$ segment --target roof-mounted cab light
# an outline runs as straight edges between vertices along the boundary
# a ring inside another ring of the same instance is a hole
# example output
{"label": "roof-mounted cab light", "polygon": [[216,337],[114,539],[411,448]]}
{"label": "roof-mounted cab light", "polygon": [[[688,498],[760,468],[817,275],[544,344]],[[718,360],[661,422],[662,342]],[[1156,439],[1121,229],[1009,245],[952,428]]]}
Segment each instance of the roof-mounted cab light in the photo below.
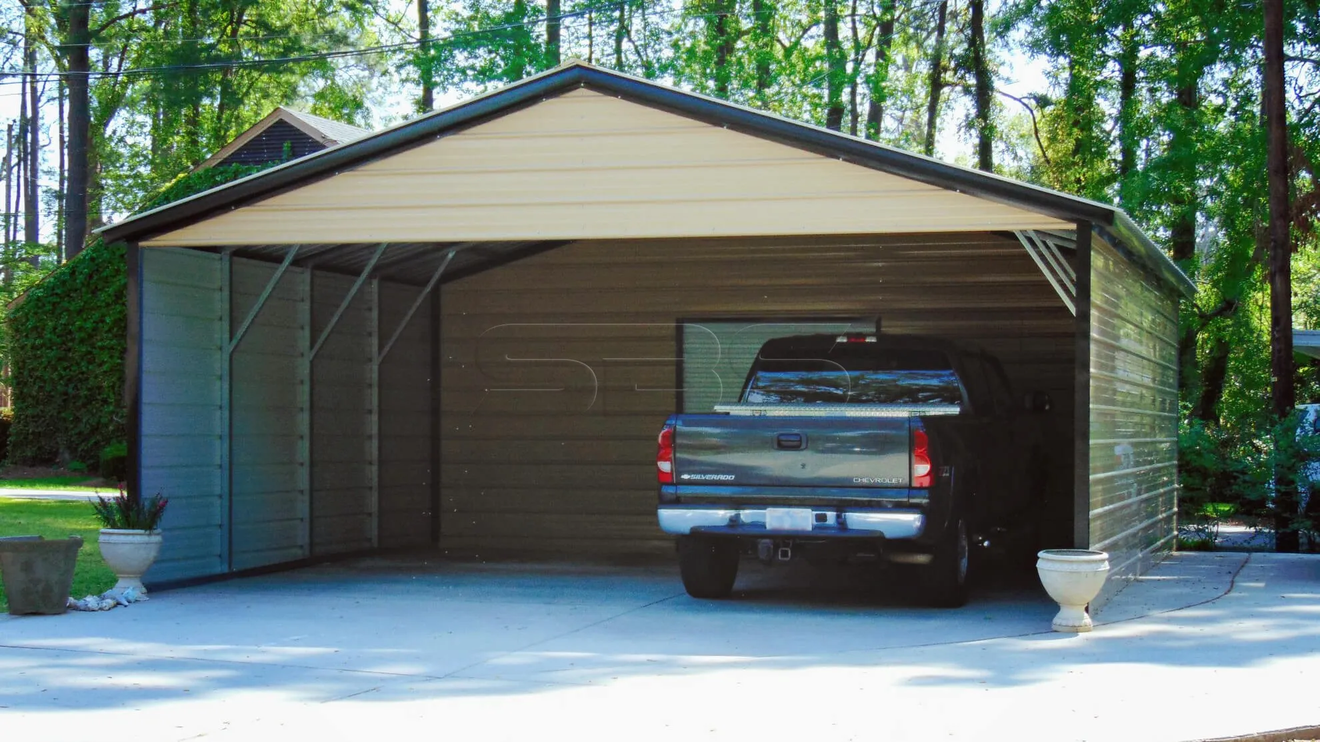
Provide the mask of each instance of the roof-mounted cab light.
{"label": "roof-mounted cab light", "polygon": [[845,343],[863,343],[868,342],[873,343],[878,341],[874,335],[868,335],[860,333],[850,333],[836,337],[836,342]]}

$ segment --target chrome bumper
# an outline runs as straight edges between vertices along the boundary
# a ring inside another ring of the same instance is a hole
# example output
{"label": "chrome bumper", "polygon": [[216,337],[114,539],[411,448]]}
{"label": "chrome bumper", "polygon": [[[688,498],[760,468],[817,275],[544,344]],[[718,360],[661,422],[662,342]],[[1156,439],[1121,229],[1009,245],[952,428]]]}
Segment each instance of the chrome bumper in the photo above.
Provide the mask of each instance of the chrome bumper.
{"label": "chrome bumper", "polygon": [[812,508],[814,522],[810,531],[779,532],[766,530],[766,508],[729,508],[680,506],[661,506],[658,511],[659,525],[664,532],[677,535],[687,535],[695,531],[747,536],[768,535],[791,535],[795,537],[873,537],[882,536],[887,539],[909,539],[919,537],[924,529],[924,514],[913,510],[881,509],[834,509]]}

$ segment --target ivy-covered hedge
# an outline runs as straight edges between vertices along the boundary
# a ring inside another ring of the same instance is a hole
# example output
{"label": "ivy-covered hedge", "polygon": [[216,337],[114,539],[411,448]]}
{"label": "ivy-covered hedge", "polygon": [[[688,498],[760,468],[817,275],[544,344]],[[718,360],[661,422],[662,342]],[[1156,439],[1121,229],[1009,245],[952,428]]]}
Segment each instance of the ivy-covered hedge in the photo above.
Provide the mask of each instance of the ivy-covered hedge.
{"label": "ivy-covered hedge", "polygon": [[124,245],[95,242],[28,292],[9,312],[7,326],[13,396],[13,417],[7,461],[15,463],[54,463],[65,457],[85,462],[97,462],[103,448],[125,438],[123,392],[126,333],[126,266]]}

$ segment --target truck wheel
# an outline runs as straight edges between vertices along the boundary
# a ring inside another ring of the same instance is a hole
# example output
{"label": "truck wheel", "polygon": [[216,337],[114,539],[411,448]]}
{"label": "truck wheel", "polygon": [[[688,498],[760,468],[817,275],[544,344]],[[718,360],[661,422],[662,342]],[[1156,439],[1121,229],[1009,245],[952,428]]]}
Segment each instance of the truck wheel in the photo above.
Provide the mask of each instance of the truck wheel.
{"label": "truck wheel", "polygon": [[686,591],[691,597],[709,599],[727,598],[731,593],[738,572],[739,554],[736,542],[730,539],[719,539],[690,536],[679,537],[678,546],[681,577]]}
{"label": "truck wheel", "polygon": [[935,607],[956,608],[964,605],[968,597],[968,579],[970,563],[970,543],[966,521],[961,516],[957,516],[949,531],[935,549],[931,563],[925,567],[925,591],[928,602]]}

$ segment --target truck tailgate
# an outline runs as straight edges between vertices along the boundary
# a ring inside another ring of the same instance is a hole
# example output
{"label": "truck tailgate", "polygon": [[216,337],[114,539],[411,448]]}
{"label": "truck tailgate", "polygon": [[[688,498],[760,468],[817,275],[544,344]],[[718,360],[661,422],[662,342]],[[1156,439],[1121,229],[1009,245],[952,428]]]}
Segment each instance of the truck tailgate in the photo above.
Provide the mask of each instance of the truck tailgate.
{"label": "truck tailgate", "polygon": [[790,418],[751,417],[713,414],[679,416],[674,432],[675,482],[681,485],[844,487],[869,488],[907,488],[910,480],[910,420],[906,417],[877,418],[804,417]]}

